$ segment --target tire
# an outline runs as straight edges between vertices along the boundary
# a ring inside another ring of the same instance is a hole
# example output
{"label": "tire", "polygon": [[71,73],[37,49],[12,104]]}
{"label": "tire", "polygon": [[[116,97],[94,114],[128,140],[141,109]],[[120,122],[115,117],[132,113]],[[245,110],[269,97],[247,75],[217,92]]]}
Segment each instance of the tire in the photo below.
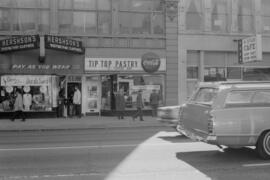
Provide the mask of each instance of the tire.
{"label": "tire", "polygon": [[270,158],[270,131],[266,131],[262,133],[258,140],[256,147],[256,149],[259,155],[262,159],[269,160]]}

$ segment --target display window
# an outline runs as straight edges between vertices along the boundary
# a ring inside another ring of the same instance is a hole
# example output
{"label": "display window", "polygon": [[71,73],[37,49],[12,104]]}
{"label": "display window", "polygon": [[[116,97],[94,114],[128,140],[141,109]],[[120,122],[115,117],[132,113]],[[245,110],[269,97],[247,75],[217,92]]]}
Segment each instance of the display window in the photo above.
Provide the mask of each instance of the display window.
{"label": "display window", "polygon": [[118,91],[123,90],[124,94],[125,102],[125,110],[132,110],[136,109],[136,100],[138,91],[142,91],[142,96],[144,104],[144,109],[151,109],[150,101],[150,97],[151,93],[155,90],[155,91],[159,96],[159,105],[164,105],[164,89],[165,79],[164,75],[107,75],[102,77],[102,97],[101,104],[102,110],[115,110],[115,95]]}
{"label": "display window", "polygon": [[16,96],[16,92],[18,89],[21,93],[23,98],[23,105],[24,111],[51,111],[53,106],[52,87],[52,76],[36,76],[26,75],[18,76],[16,75],[6,76],[1,76],[1,86],[0,88],[1,92],[0,107],[0,111],[13,111],[14,107],[14,104]]}

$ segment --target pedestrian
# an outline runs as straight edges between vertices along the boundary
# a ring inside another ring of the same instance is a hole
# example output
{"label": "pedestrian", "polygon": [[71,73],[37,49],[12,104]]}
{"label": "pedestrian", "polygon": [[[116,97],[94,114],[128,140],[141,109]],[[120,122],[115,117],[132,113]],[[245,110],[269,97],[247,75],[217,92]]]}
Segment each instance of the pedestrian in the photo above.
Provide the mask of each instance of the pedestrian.
{"label": "pedestrian", "polygon": [[119,120],[120,119],[124,119],[125,103],[125,101],[123,89],[120,89],[119,92],[116,93],[115,98],[116,108],[116,112]]}
{"label": "pedestrian", "polygon": [[75,115],[79,117],[80,119],[81,117],[81,93],[78,87],[79,86],[75,86],[75,91],[73,97],[73,103],[75,107]]}
{"label": "pedestrian", "polygon": [[21,120],[24,121],[26,120],[26,117],[23,111],[23,99],[21,93],[19,89],[17,89],[16,92],[16,96],[14,106],[14,111],[15,111],[13,116],[11,120],[12,121],[13,121],[17,118],[19,117],[23,119]]}
{"label": "pedestrian", "polygon": [[144,121],[143,118],[143,112],[142,110],[144,106],[143,103],[142,95],[142,91],[140,89],[137,94],[136,103],[137,110],[133,116],[132,115],[133,121],[139,116],[140,117],[140,121]]}
{"label": "pedestrian", "polygon": [[157,110],[159,103],[159,97],[160,97],[158,93],[157,93],[155,89],[154,89],[151,94],[150,97],[150,103],[152,110],[152,117],[156,117],[157,115]]}

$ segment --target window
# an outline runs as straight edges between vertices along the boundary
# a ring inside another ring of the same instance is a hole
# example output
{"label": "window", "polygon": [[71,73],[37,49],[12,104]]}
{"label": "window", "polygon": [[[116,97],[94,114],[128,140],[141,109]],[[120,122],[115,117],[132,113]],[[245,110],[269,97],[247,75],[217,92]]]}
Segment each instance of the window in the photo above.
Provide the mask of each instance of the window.
{"label": "window", "polygon": [[49,17],[50,19],[49,11],[41,10],[39,12],[38,30],[42,32],[50,32],[50,28]]}
{"label": "window", "polygon": [[198,67],[193,67],[189,66],[191,67],[187,67],[187,78],[190,79],[198,79]]}
{"label": "window", "polygon": [[186,1],[186,29],[189,30],[202,30],[203,26],[203,20],[202,5],[202,1],[200,0],[189,0],[191,1]]}
{"label": "window", "polygon": [[96,33],[97,31],[96,26],[97,28],[96,21],[96,13],[94,12],[74,12],[73,15],[74,21],[73,19],[74,32],[79,33],[81,33],[86,34],[84,33],[91,34]]}
{"label": "window", "polygon": [[72,31],[72,27],[73,15],[71,11],[60,11],[58,15],[59,28],[59,32],[62,33],[70,33]]}
{"label": "window", "polygon": [[98,2],[98,10],[111,10],[111,0],[97,0]]}
{"label": "window", "polygon": [[152,16],[152,21],[153,33],[156,34],[163,34],[165,33],[164,26],[165,28],[164,22],[164,18],[163,14],[159,13],[153,13]]}
{"label": "window", "polygon": [[270,10],[269,12],[270,6],[270,1],[268,0],[261,0],[261,5],[262,21],[263,22],[262,25],[262,27],[263,25],[262,30],[267,33],[270,33]]}
{"label": "window", "polygon": [[227,67],[227,79],[241,79],[241,67]]}
{"label": "window", "polygon": [[225,104],[242,104],[251,103],[251,99],[254,93],[254,91],[242,91],[238,90],[240,91],[231,91],[226,98],[225,102],[227,103]]}
{"label": "window", "polygon": [[247,32],[249,33],[254,31],[253,24],[252,4],[252,0],[238,0],[238,31],[241,32]]}
{"label": "window", "polygon": [[150,14],[148,13],[143,14],[141,13],[132,13],[131,17],[132,21],[131,19],[132,24],[131,22],[132,32],[134,34],[150,34],[150,25],[151,27],[150,18]]}
{"label": "window", "polygon": [[226,79],[226,68],[222,67],[206,67],[204,70],[204,81],[225,81]]}
{"label": "window", "polygon": [[96,8],[96,0],[73,0],[73,3],[74,9],[83,10],[95,10]]}
{"label": "window", "polygon": [[243,80],[256,80],[260,81],[261,80],[270,80],[270,68],[244,68],[243,73]]}
{"label": "window", "polygon": [[227,0],[212,0],[212,7],[211,11],[212,19],[211,17],[212,23],[211,21],[212,27],[212,31],[221,32],[225,32],[227,27]]}
{"label": "window", "polygon": [[23,31],[36,30],[36,15],[35,10],[28,10],[20,9],[16,11],[15,12],[15,17],[13,26],[13,30],[18,31]]}
{"label": "window", "polygon": [[263,90],[261,91],[257,91],[254,96],[253,99],[253,103],[258,103],[269,104],[270,106],[270,90]]}
{"label": "window", "polygon": [[98,15],[99,15],[98,18],[98,32],[101,34],[110,34],[111,32],[112,22],[111,24],[112,19],[111,18],[111,13],[109,12],[99,12]]}
{"label": "window", "polygon": [[10,22],[9,17],[11,17],[11,14],[9,9],[0,9],[0,31],[9,31],[10,29]]}
{"label": "window", "polygon": [[217,89],[213,88],[200,88],[193,98],[192,97],[192,101],[203,104],[206,104],[211,105],[213,103],[214,97],[215,97],[217,93]]}

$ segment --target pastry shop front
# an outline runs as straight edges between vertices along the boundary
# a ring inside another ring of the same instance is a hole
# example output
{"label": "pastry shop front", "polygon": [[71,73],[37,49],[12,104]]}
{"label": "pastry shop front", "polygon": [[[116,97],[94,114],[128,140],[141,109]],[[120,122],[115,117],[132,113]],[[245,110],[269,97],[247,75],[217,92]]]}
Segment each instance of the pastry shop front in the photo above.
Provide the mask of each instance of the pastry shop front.
{"label": "pastry shop front", "polygon": [[141,89],[144,106],[143,110],[147,113],[151,108],[149,100],[150,96],[154,89],[160,95],[160,105],[164,104],[165,100],[165,88],[166,66],[166,59],[160,57],[153,53],[147,53],[137,58],[98,58],[86,57],[85,62],[85,72],[86,80],[84,84],[85,88],[83,95],[84,96],[83,100],[85,114],[95,110],[103,115],[113,115],[116,107],[115,94],[119,91],[123,89],[125,101],[125,114],[129,115],[136,110],[136,102],[137,92]]}

